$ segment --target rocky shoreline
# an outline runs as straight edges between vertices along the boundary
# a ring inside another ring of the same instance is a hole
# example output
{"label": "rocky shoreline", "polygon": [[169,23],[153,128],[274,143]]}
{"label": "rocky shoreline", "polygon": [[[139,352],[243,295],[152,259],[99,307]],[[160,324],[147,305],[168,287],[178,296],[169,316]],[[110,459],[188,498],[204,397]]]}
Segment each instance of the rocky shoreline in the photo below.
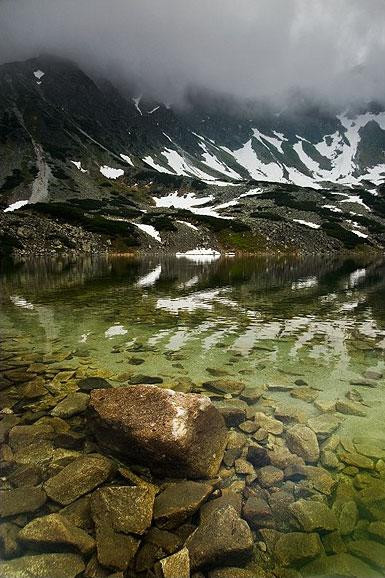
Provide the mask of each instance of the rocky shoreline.
{"label": "rocky shoreline", "polygon": [[[228,253],[239,255],[267,255],[280,256],[284,255],[299,256],[311,255],[358,254],[383,253],[383,245],[379,242],[346,246],[336,239],[313,229],[293,224],[272,222],[266,219],[260,219],[253,229],[241,232],[217,231],[203,224],[191,226],[188,222],[175,220],[171,223],[172,230],[162,230],[162,244],[156,241],[145,232],[122,220],[114,220],[102,218],[102,225],[97,221],[91,225],[86,226],[76,222],[67,222],[65,217],[55,217],[36,211],[21,209],[15,212],[5,213],[0,210],[0,258],[5,259],[25,260],[34,257],[77,256],[91,254],[136,255],[173,255],[202,248],[224,255]],[[122,228],[127,228],[127,237],[122,236]],[[109,232],[103,232],[107,221]],[[119,227],[116,232],[113,227]]]}
{"label": "rocky shoreline", "polygon": [[[299,379],[293,385],[246,388],[241,383],[218,375],[200,387],[179,383],[175,390],[163,389],[160,378],[138,374],[135,379],[90,369],[83,351],[52,354],[18,353],[12,340],[2,341],[0,386],[1,418],[0,425],[1,453],[0,528],[0,576],[68,577],[83,576],[90,578],[116,577],[199,578],[297,578],[309,576],[380,576],[385,572],[385,446],[368,439],[350,439],[337,433],[346,415],[366,416],[364,389],[383,386],[383,375],[370,370],[350,389],[345,398],[327,402],[318,400],[318,391]],[[269,393],[283,391],[316,407],[317,416],[273,402]]]}

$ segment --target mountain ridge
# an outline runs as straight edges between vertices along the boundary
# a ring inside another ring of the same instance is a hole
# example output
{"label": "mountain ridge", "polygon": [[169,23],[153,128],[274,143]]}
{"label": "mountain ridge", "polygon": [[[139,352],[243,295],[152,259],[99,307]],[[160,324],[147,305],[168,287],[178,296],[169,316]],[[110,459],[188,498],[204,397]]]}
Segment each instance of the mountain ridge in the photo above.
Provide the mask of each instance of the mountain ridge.
{"label": "mountain ridge", "polygon": [[[385,113],[378,104],[356,112],[335,115],[314,109],[277,114],[264,109],[252,118],[231,114],[217,97],[208,105],[195,94],[190,107],[177,108],[137,95],[123,95],[106,80],[90,78],[73,63],[46,56],[0,66],[0,149],[3,161],[0,167],[0,206],[9,213],[14,209],[41,210],[57,219],[61,212],[68,218],[84,224],[104,235],[111,227],[103,219],[113,222],[117,230],[125,219],[133,246],[144,245],[150,250],[147,227],[162,221],[165,229],[179,231],[181,221],[188,219],[193,227],[203,227],[202,235],[191,242],[233,248],[247,251],[276,247],[281,251],[306,250],[306,240],[300,240],[303,231],[311,239],[312,252],[319,242],[333,250],[362,243],[377,247],[384,246],[385,217],[383,181],[385,173]],[[175,250],[182,241],[171,237],[161,250]],[[248,237],[250,231],[251,238],[247,242],[235,236]]]}

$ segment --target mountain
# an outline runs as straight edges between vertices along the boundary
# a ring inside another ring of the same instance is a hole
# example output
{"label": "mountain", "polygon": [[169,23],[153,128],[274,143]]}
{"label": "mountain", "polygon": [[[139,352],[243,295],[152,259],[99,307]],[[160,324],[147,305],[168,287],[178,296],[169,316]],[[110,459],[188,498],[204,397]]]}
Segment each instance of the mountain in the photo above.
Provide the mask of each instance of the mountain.
{"label": "mountain", "polygon": [[[325,251],[364,245],[381,248],[385,243],[385,110],[375,103],[358,110],[333,113],[298,98],[283,111],[276,111],[260,103],[235,103],[220,95],[206,94],[198,89],[191,93],[183,107],[172,107],[139,95],[120,92],[107,81],[90,78],[73,63],[44,55],[35,59],[1,65],[0,73],[0,204],[8,216],[17,208],[69,220],[99,234],[123,237],[127,246],[151,245],[164,250],[173,250],[181,244],[185,250],[212,242],[218,249],[304,251],[310,248],[314,252],[320,244]],[[168,242],[159,241],[149,227],[164,232]],[[185,234],[177,237],[182,226]]]}

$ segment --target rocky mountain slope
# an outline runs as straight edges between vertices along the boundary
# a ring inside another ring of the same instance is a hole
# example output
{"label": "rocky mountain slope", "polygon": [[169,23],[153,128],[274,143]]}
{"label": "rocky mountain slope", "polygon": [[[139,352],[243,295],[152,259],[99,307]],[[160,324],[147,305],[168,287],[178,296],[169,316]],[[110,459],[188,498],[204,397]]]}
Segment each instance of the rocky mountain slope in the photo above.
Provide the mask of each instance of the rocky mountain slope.
{"label": "rocky mountain slope", "polygon": [[[25,253],[31,252],[27,234],[21,238],[17,231],[26,222],[51,219],[56,223],[65,222],[98,236],[117,252],[131,247],[163,252],[190,251],[198,247],[220,251],[313,252],[370,247],[380,249],[385,245],[385,192],[382,183],[385,177],[385,111],[377,105],[335,115],[305,104],[278,113],[254,103],[240,110],[226,99],[194,92],[184,108],[171,107],[134,94],[122,94],[107,82],[93,80],[72,63],[50,57],[0,66],[0,205],[3,210],[0,220],[2,244]],[[52,230],[48,238],[43,234],[40,248],[44,253],[52,251]],[[69,243],[58,243],[66,250]]]}

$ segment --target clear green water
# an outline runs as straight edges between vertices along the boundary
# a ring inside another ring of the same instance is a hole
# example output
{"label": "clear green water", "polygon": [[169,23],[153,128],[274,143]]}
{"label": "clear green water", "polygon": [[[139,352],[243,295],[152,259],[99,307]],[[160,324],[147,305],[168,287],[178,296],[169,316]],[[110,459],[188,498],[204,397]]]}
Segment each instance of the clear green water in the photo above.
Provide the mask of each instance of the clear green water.
{"label": "clear green water", "polygon": [[[62,352],[76,352],[75,358],[88,374],[103,373],[118,384],[128,375],[143,374],[161,377],[165,386],[183,388],[186,383],[200,385],[213,377],[207,372],[208,368],[228,371],[228,376],[251,386],[263,384],[291,385],[298,378],[319,389],[319,400],[342,398],[352,387],[350,380],[359,379],[368,368],[383,371],[385,367],[385,262],[334,258],[313,259],[225,258],[209,263],[196,263],[183,258],[146,258],[140,259],[89,257],[75,261],[57,260],[46,262],[32,262],[2,271],[0,278],[0,321],[3,352],[52,354],[60,359]],[[340,431],[385,440],[384,383],[382,378],[375,389],[357,387],[367,406],[367,418],[347,416]],[[305,409],[308,414],[318,413],[312,404],[290,397],[289,392],[273,392],[269,397],[283,403]],[[132,356],[145,361],[140,366],[132,365]]]}

